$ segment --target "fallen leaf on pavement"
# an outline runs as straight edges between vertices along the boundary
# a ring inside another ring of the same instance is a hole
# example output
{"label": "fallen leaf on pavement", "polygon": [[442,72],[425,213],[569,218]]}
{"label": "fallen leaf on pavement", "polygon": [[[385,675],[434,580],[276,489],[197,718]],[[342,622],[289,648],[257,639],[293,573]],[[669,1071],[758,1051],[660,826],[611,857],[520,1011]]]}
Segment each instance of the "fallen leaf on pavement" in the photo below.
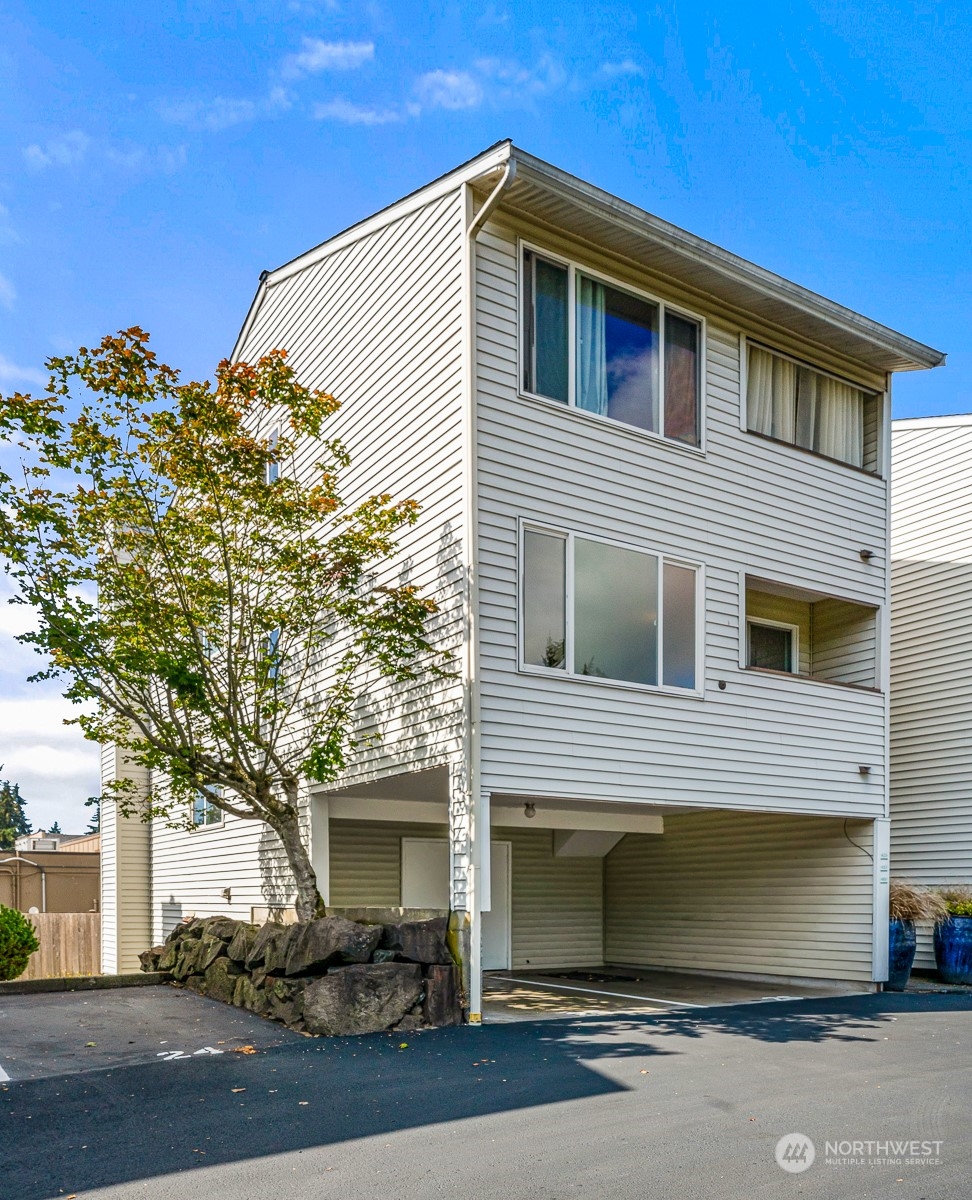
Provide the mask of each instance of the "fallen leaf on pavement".
{"label": "fallen leaf on pavement", "polygon": [[232,1088],[231,1091],[234,1095],[235,1094],[241,1093],[246,1091],[246,1087],[240,1087],[238,1088]]}
{"label": "fallen leaf on pavement", "polygon": [[253,1045],[243,1045],[238,1047],[233,1047],[233,1052],[250,1055],[258,1052]]}

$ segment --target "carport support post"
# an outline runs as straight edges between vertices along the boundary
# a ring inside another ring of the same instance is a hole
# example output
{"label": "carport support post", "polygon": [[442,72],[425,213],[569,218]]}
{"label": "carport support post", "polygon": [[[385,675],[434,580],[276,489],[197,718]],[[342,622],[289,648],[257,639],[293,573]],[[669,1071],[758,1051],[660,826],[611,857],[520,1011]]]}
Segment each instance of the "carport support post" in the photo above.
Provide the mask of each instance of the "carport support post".
{"label": "carport support post", "polygon": [[889,970],[889,896],[890,874],[890,819],[877,817],[874,822],[872,845],[873,853],[873,887],[872,982],[887,982]]}

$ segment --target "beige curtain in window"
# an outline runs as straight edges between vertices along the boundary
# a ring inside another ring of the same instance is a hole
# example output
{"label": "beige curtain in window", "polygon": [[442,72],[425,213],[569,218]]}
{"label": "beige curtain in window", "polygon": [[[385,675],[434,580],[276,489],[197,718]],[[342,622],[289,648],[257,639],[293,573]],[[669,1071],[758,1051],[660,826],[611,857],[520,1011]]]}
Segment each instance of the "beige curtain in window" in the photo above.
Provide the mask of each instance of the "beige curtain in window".
{"label": "beige curtain in window", "polygon": [[817,376],[817,408],[814,429],[813,449],[820,453],[858,467],[863,466],[863,419],[864,393],[848,384],[822,376]]}
{"label": "beige curtain in window", "polygon": [[791,443],[795,441],[796,396],[797,367],[793,363],[754,346],[748,346],[747,405],[748,425],[751,430]]}

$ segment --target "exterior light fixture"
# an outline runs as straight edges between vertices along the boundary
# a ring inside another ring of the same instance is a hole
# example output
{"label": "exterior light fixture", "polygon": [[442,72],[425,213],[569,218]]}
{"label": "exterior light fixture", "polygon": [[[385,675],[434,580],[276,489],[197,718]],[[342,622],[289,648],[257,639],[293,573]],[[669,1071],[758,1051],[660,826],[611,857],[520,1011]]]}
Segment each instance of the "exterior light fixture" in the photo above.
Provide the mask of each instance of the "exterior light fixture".
{"label": "exterior light fixture", "polygon": [[222,890],[222,895],[225,900],[230,904],[232,900],[232,895],[231,888],[227,887]]}
{"label": "exterior light fixture", "polygon": [[862,561],[866,563],[870,561],[874,557],[874,553],[871,549],[864,548],[859,549],[859,555]]}
{"label": "exterior light fixture", "polygon": [[858,768],[859,773],[863,778],[869,775],[871,771],[871,767],[868,765],[859,765]]}
{"label": "exterior light fixture", "polygon": [[531,802],[527,802],[524,806],[524,816],[529,819],[535,818],[536,813],[536,808],[535,804]]}

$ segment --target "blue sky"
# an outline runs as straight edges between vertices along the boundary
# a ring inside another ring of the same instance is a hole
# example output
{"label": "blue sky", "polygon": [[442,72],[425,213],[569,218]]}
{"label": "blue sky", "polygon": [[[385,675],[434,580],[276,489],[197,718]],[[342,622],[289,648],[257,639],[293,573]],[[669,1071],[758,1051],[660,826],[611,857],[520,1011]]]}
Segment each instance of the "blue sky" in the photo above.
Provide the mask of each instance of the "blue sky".
{"label": "blue sky", "polygon": [[[2,0],[0,18],[0,391],[37,385],[44,359],[136,322],[151,331],[159,355],[191,376],[207,375],[233,343],[262,269],[271,268],[503,138],[704,237],[949,353],[945,368],[896,379],[895,416],[972,410],[972,356],[965,342],[972,286],[972,246],[968,231],[972,152],[972,10],[960,3],[805,0],[777,3],[508,3],[419,4],[248,0],[229,7],[187,2],[69,4]],[[57,699],[23,680],[29,663],[9,637],[16,614],[0,612],[0,759],[30,798],[34,824],[82,825],[82,799],[98,787],[94,750],[57,725]]]}

